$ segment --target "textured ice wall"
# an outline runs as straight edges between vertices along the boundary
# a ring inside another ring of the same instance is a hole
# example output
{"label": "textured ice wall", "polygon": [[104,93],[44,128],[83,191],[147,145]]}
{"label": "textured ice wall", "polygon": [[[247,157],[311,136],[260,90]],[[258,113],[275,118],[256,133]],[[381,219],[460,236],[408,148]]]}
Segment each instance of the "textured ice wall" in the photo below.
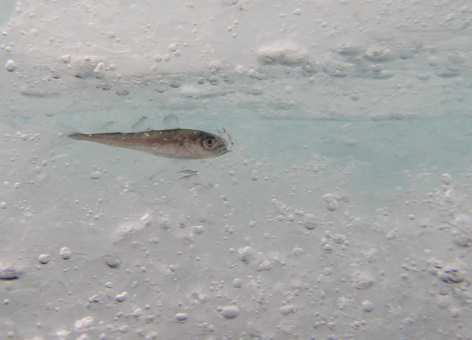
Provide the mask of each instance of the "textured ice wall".
{"label": "textured ice wall", "polygon": [[[253,115],[340,119],[348,118],[429,116],[468,112],[470,105],[470,36],[471,14],[469,1],[407,2],[364,2],[344,1],[328,5],[323,2],[303,2],[231,1],[170,2],[136,2],[132,4],[122,4],[111,1],[91,1],[65,4],[61,2],[18,2],[10,20],[2,26],[1,54],[7,70],[2,75],[2,102],[7,114],[30,116],[76,112],[78,104],[83,111],[100,106],[102,112],[124,103],[134,108],[142,108],[149,99],[153,108],[220,110],[224,107],[235,107],[236,113],[246,108]],[[38,100],[47,105],[38,107]]]}
{"label": "textured ice wall", "polygon": [[[0,338],[25,339],[379,339],[471,339],[471,189],[471,9],[468,1],[436,2],[279,2],[217,1],[119,4],[115,2],[2,2],[0,55],[4,68],[0,73],[0,167],[1,171],[0,212]],[[170,112],[178,115],[182,126],[215,132],[224,126],[234,141],[232,153],[207,161],[172,161],[137,152],[65,139],[63,132],[137,131],[162,128],[161,119]]]}

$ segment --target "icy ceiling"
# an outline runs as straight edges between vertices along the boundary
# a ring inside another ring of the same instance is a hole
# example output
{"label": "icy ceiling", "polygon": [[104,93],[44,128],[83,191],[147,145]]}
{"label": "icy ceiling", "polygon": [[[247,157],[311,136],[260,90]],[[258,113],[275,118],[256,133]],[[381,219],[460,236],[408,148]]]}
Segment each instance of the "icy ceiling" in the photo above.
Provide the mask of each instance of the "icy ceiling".
{"label": "icy ceiling", "polygon": [[471,50],[471,7],[468,1],[340,1],[327,3],[323,1],[223,1],[142,1],[138,2],[96,1],[71,2],[47,1],[3,2],[1,48],[0,52],[7,72],[3,72],[1,86],[3,106],[27,116],[43,113],[44,108],[32,107],[29,98],[53,98],[60,105],[48,106],[48,115],[74,110],[78,102],[85,109],[97,103],[91,98],[101,90],[100,107],[113,106],[129,93],[139,96],[139,100],[154,100],[165,108],[207,107],[217,109],[218,105],[265,109],[263,114],[271,116],[336,119],[353,119],[368,116],[383,117],[435,116],[443,114],[448,103],[455,103],[448,114],[470,112]]}

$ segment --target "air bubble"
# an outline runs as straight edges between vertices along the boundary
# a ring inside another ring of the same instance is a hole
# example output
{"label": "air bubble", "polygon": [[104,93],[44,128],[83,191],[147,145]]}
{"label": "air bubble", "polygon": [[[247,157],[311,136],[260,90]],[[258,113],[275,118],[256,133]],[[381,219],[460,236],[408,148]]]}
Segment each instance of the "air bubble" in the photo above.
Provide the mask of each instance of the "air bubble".
{"label": "air bubble", "polygon": [[221,307],[221,311],[220,313],[224,318],[228,319],[232,319],[236,318],[239,314],[240,313],[240,309],[237,306],[233,305],[227,305],[229,306],[225,306]]}
{"label": "air bubble", "polygon": [[353,278],[353,286],[359,290],[363,290],[367,289],[372,286],[373,282],[373,279],[371,275],[365,272],[357,271],[356,272],[352,274]]}
{"label": "air bubble", "polygon": [[391,50],[387,48],[383,49],[381,49],[371,48],[366,51],[364,55],[366,58],[372,61],[379,62],[386,62],[394,60],[397,57],[395,53]]}
{"label": "air bubble", "polygon": [[89,178],[93,180],[97,180],[100,179],[101,173],[100,171],[93,171],[95,172],[91,172],[89,175]]}
{"label": "air bubble", "polygon": [[329,193],[323,196],[323,200],[326,202],[328,210],[333,211],[337,210],[339,206],[338,202],[333,194]]}
{"label": "air bubble", "polygon": [[441,58],[440,58],[436,56],[432,56],[432,57],[427,58],[428,65],[431,66],[438,66],[440,65],[442,61]]}
{"label": "air bubble", "polygon": [[346,240],[346,236],[342,234],[335,234],[333,238],[334,243],[336,244],[340,244],[345,242]]}
{"label": "air bubble", "polygon": [[70,259],[72,254],[70,249],[67,247],[62,247],[59,252],[59,254],[63,260],[67,260]]}
{"label": "air bubble", "polygon": [[452,53],[452,54],[448,56],[448,60],[453,63],[461,65],[465,63],[467,60],[466,56],[464,54],[460,53]]}
{"label": "air bubble", "polygon": [[333,271],[332,272],[332,268],[326,267],[328,268],[324,268],[322,272],[324,274],[322,275],[329,276],[331,275]]}
{"label": "air bubble", "polygon": [[468,247],[472,245],[472,241],[471,237],[464,233],[458,230],[456,230],[452,233],[454,237],[454,243],[462,247]]}
{"label": "air bubble", "polygon": [[442,309],[449,307],[451,303],[450,300],[451,299],[447,296],[439,296],[438,299],[438,307]]}
{"label": "air bubble", "polygon": [[72,333],[64,329],[61,329],[56,332],[54,336],[57,338],[65,338],[69,336]]}
{"label": "air bubble", "polygon": [[445,173],[441,175],[441,179],[442,181],[445,185],[449,185],[451,184],[453,180],[452,181],[452,176],[450,174],[446,173]]}
{"label": "air bubble", "polygon": [[281,314],[286,315],[293,313],[296,313],[296,309],[297,310],[295,305],[284,305],[286,306],[282,306],[279,310]]}
{"label": "air bubble", "polygon": [[129,331],[129,327],[128,325],[124,325],[120,327],[117,330],[122,333],[123,333],[123,334],[128,332]]}
{"label": "air bubble", "polygon": [[117,94],[115,95],[122,96],[127,96],[129,93],[129,91],[125,89],[117,89],[115,93]]}
{"label": "air bubble", "polygon": [[304,220],[303,225],[306,229],[311,230],[315,229],[317,226],[317,224],[315,216],[311,214],[305,214],[303,217]]}
{"label": "air bubble", "polygon": [[126,291],[120,294],[117,294],[115,298],[116,298],[116,301],[121,302],[125,302],[123,301],[127,300],[128,296],[129,296],[127,292]]}
{"label": "air bubble", "polygon": [[264,64],[271,65],[279,64],[286,66],[292,66],[303,65],[307,62],[308,58],[308,53],[306,49],[298,44],[297,42],[289,40],[278,40],[270,43],[259,48],[257,52],[259,61]]}
{"label": "air bubble", "polygon": [[362,303],[362,310],[365,312],[372,312],[374,307],[374,306],[372,302],[368,300],[364,300]]}
{"label": "air bubble", "polygon": [[302,66],[302,68],[306,73],[313,74],[317,72],[318,72],[318,70],[316,66],[312,63],[309,61],[308,60],[306,64]]}
{"label": "air bubble", "polygon": [[137,308],[133,311],[132,315],[133,317],[138,318],[144,315],[144,313],[142,309],[141,308]]}
{"label": "air bubble", "polygon": [[15,280],[20,278],[20,274],[16,269],[12,268],[9,268],[5,269],[0,269],[0,280]]}
{"label": "air bubble", "polygon": [[366,51],[365,47],[360,46],[352,45],[347,44],[342,46],[336,50],[337,53],[344,56],[358,56],[362,54]]}
{"label": "air bubble", "polygon": [[196,234],[202,234],[205,230],[204,226],[196,226],[194,229]]}
{"label": "air bubble", "polygon": [[251,176],[251,177],[253,181],[257,181],[259,177],[259,171],[257,170],[253,170]]}
{"label": "air bubble", "polygon": [[445,266],[442,271],[439,272],[439,277],[443,282],[452,284],[455,283],[459,283],[465,280],[465,275],[463,270],[462,269],[468,266],[462,263],[453,263],[455,264],[450,264]]}
{"label": "air bubble", "polygon": [[243,280],[239,278],[235,278],[233,281],[233,287],[236,288],[241,288],[243,284]]}
{"label": "air bubble", "polygon": [[120,267],[122,263],[122,260],[118,257],[116,256],[106,255],[104,258],[106,264],[111,268],[116,269]]}
{"label": "air bubble", "polygon": [[17,69],[17,65],[15,61],[11,60],[7,60],[5,64],[5,68],[8,72],[12,72],[16,70]]}
{"label": "air bubble", "polygon": [[305,252],[306,251],[302,248],[296,247],[297,248],[293,248],[292,253],[292,254],[296,256],[300,256],[304,254]]}
{"label": "air bubble", "polygon": [[435,75],[441,78],[453,78],[459,76],[461,73],[461,67],[458,65],[452,64],[448,64],[450,65],[446,65],[442,66],[435,70]]}
{"label": "air bubble", "polygon": [[176,319],[180,322],[186,321],[188,318],[188,314],[186,313],[177,313],[175,316]]}
{"label": "air bubble", "polygon": [[434,268],[439,269],[443,268],[444,266],[444,262],[441,260],[437,260],[439,259],[431,258],[433,259],[429,259],[428,262],[430,262],[433,266]]}
{"label": "air bubble", "polygon": [[388,240],[392,240],[396,239],[396,232],[397,231],[393,230],[389,232],[388,232],[386,236],[386,237]]}
{"label": "air bubble", "polygon": [[239,257],[239,259],[243,262],[249,262],[253,260],[255,255],[255,252],[253,248],[249,247],[246,247],[238,249]]}
{"label": "air bubble", "polygon": [[87,316],[83,318],[79,320],[78,320],[74,323],[74,327],[77,332],[82,332],[90,328],[93,324],[94,320],[92,316]]}
{"label": "air bubble", "polygon": [[328,243],[329,244],[325,244],[323,247],[324,252],[330,254],[328,253],[332,253],[333,249],[333,246],[332,245]]}
{"label": "air bubble", "polygon": [[60,60],[65,63],[70,63],[71,59],[71,55],[64,55],[60,57]]}
{"label": "air bubble", "polygon": [[430,222],[427,220],[423,220],[419,222],[418,227],[422,228],[426,228],[430,226]]}
{"label": "air bubble", "polygon": [[266,259],[262,261],[257,265],[256,271],[259,272],[263,271],[267,271],[271,270],[274,266],[275,265],[275,261],[271,259]]}
{"label": "air bubble", "polygon": [[42,264],[47,264],[49,261],[49,256],[51,255],[47,254],[42,254],[38,256],[38,261]]}
{"label": "air bubble", "polygon": [[327,74],[334,77],[345,77],[349,75],[353,72],[353,67],[351,64],[336,62],[337,63],[329,64],[325,64],[323,67],[323,71]]}

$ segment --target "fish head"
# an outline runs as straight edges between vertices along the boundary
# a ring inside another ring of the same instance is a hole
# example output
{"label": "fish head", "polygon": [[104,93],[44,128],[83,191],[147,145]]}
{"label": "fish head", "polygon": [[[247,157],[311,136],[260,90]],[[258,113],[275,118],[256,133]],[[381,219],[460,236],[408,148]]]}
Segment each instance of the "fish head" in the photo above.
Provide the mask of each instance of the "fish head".
{"label": "fish head", "polygon": [[198,152],[202,158],[206,158],[217,157],[225,154],[230,151],[227,148],[227,142],[221,137],[207,132],[199,131],[196,141],[198,146]]}

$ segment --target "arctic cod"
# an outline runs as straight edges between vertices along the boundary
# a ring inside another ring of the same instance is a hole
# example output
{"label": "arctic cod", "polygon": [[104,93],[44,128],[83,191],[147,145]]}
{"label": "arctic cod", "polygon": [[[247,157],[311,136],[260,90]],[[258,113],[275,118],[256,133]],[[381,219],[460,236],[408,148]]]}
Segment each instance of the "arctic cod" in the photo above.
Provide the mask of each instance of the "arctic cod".
{"label": "arctic cod", "polygon": [[[157,130],[149,130],[141,132],[124,133],[120,132],[110,133],[98,133],[94,134],[72,133],[67,136],[77,140],[85,140],[105,144],[111,146],[132,149],[149,153],[158,156],[179,159],[202,159],[216,157],[226,154],[229,150],[227,148],[227,143],[222,137],[206,132],[198,130],[174,128],[175,129]],[[178,125],[177,118],[173,115],[168,115],[163,121],[173,121]]]}

